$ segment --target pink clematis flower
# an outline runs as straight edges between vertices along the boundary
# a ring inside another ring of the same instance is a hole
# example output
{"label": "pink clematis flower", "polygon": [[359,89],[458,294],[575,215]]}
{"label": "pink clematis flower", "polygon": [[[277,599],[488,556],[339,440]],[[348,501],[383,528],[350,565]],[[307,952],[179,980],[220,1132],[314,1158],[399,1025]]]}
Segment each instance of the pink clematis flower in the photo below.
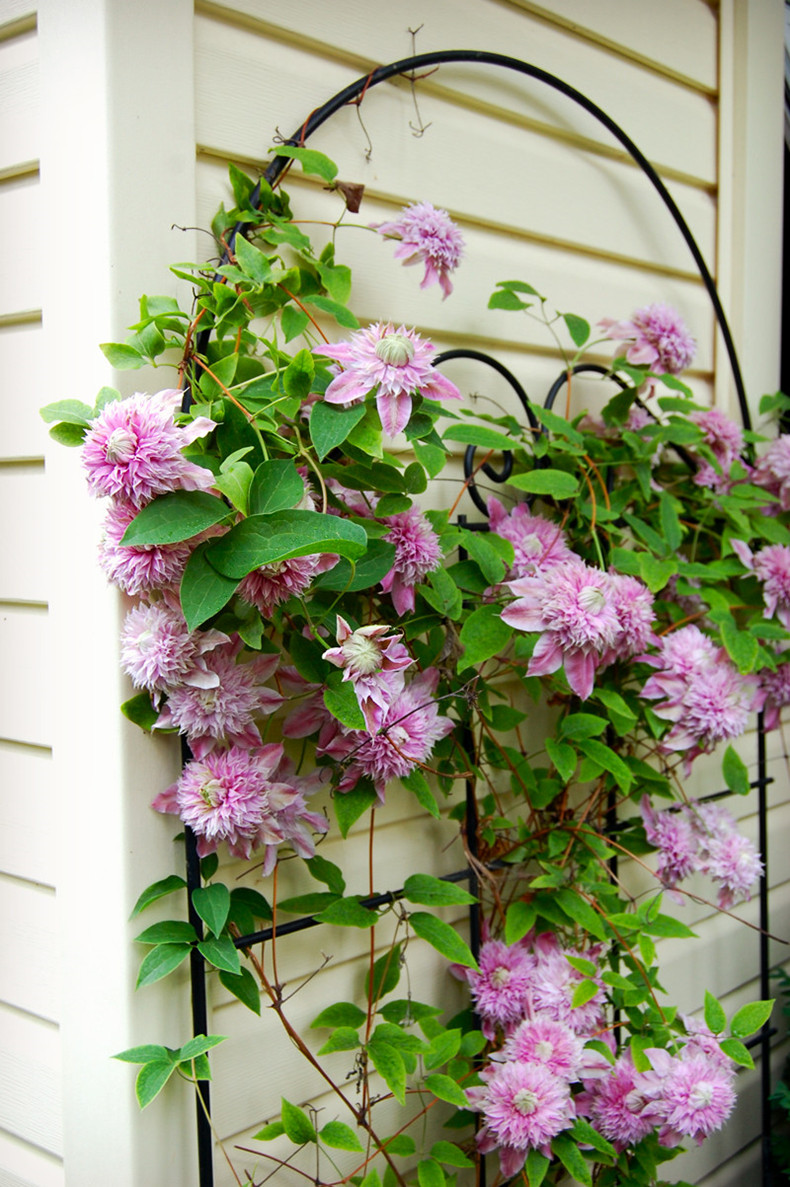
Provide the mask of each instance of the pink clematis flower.
{"label": "pink clematis flower", "polygon": [[654,1070],[644,1074],[645,1081],[651,1085],[649,1091],[653,1099],[647,1110],[659,1124],[659,1143],[666,1147],[678,1147],[686,1137],[691,1137],[699,1144],[713,1132],[721,1128],[734,1108],[736,1099],[733,1084],[735,1073],[734,1064],[725,1065],[718,1057],[711,1058],[699,1050],[683,1051],[679,1057],[671,1056],[667,1051],[650,1048],[646,1052]]}
{"label": "pink clematis flower", "polygon": [[395,556],[392,569],[381,581],[382,592],[390,593],[397,613],[402,615],[415,611],[415,586],[440,566],[442,555],[439,539],[429,521],[419,508],[414,507],[406,511],[387,517],[382,521],[390,526],[385,539],[395,545]]}
{"label": "pink clematis flower", "polygon": [[752,482],[778,497],[781,510],[790,510],[790,435],[784,433],[771,443],[764,454],[758,461],[751,477]]}
{"label": "pink clematis flower", "polygon": [[487,501],[490,530],[512,543],[514,550],[514,559],[512,568],[506,576],[507,580],[522,577],[572,558],[573,554],[567,544],[564,533],[559,526],[542,516],[531,513],[526,503],[519,503],[508,513],[500,501],[492,496]]}
{"label": "pink clematis flower", "polygon": [[138,512],[132,505],[114,501],[109,506],[103,527],[103,535],[99,545],[99,564],[109,580],[132,597],[149,594],[154,591],[178,586],[187,563],[197,543],[197,539],[172,544],[150,545],[125,545],[121,543],[123,535]]}
{"label": "pink clematis flower", "polygon": [[433,344],[402,325],[396,331],[392,323],[380,322],[355,332],[347,342],[315,348],[314,352],[340,363],[343,369],[327,387],[324,398],[329,403],[344,404],[363,399],[370,392],[375,390],[377,407],[384,432],[392,438],[404,429],[411,415],[413,397],[418,394],[433,400],[460,399],[462,395],[455,385],[432,366],[431,361],[435,353]]}
{"label": "pink clematis flower", "polygon": [[174,424],[174,416],[180,405],[183,393],[176,390],[165,390],[152,395],[136,393],[126,399],[110,402],[92,422],[81,451],[82,464],[92,493],[98,496],[110,496],[128,503],[139,509],[158,495],[178,489],[210,489],[215,482],[211,471],[188,461],[181,450],[216,427],[214,422],[204,417],[198,417],[182,427]]}
{"label": "pink clematis flower", "polygon": [[123,670],[130,676],[136,687],[158,694],[182,684],[207,688],[219,686],[219,674],[206,666],[205,655],[218,646],[230,642],[228,635],[216,630],[189,632],[176,596],[167,590],[162,600],[150,605],[142,603],[130,610],[125,621],[121,638],[121,661]]}
{"label": "pink clematis flower", "polygon": [[598,323],[608,337],[620,342],[619,348],[629,363],[639,366],[647,365],[654,374],[679,374],[691,364],[695,353],[696,343],[677,312],[665,304],[653,304],[635,311],[630,320],[619,321],[609,318],[603,319]]}
{"label": "pink clematis flower", "polygon": [[498,1150],[502,1175],[509,1179],[521,1170],[531,1149],[537,1149],[549,1157],[551,1139],[574,1122],[576,1111],[568,1081],[554,1074],[542,1063],[513,1061],[489,1066],[485,1076],[486,1084],[465,1090],[469,1108],[482,1114],[485,1122],[475,1138],[481,1154]]}
{"label": "pink clematis flower", "polygon": [[343,670],[343,680],[352,682],[369,733],[374,734],[380,729],[386,712],[393,699],[401,691],[404,682],[402,672],[414,662],[403,644],[399,642],[402,633],[388,634],[390,628],[385,623],[363,626],[352,631],[348,623],[338,614],[336,635],[339,645],[324,652],[322,657]]}
{"label": "pink clematis flower", "polygon": [[445,210],[437,208],[427,202],[411,204],[404,208],[398,219],[374,225],[380,234],[401,240],[394,253],[395,259],[402,259],[406,265],[425,263],[425,272],[420,288],[425,288],[434,283],[439,283],[445,298],[453,291],[449,275],[459,264],[464,245],[464,241],[458,228]]}
{"label": "pink clematis flower", "polygon": [[479,971],[456,966],[452,970],[468,982],[475,1009],[481,1020],[481,1029],[487,1039],[494,1040],[499,1027],[509,1034],[526,1018],[527,996],[534,970],[535,960],[523,944],[507,945],[503,941],[487,939],[481,947],[478,961]]}
{"label": "pink clematis flower", "polygon": [[636,1071],[629,1052],[618,1059],[614,1067],[605,1075],[586,1083],[587,1091],[576,1098],[577,1106],[580,1112],[589,1119],[596,1129],[620,1151],[637,1144],[654,1129],[654,1119],[649,1110],[652,1103],[649,1083],[643,1074]]}
{"label": "pink clematis flower", "polygon": [[737,424],[717,408],[712,408],[703,412],[692,413],[689,419],[703,430],[705,443],[711,450],[720,468],[720,474],[708,460],[696,459],[697,471],[693,479],[695,484],[710,488],[719,493],[726,493],[731,489],[732,483],[729,477],[731,466],[740,456],[744,448],[743,430]]}

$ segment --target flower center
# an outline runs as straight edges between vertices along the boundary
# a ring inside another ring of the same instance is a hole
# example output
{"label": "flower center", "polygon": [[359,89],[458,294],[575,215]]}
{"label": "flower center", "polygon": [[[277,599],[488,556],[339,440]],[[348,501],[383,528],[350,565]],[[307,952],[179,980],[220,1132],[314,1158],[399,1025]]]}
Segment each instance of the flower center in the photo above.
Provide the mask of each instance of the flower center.
{"label": "flower center", "polygon": [[554,1051],[553,1045],[548,1039],[538,1040],[535,1046],[535,1053],[541,1060],[548,1060],[552,1055]]}
{"label": "flower center", "polygon": [[693,1109],[700,1109],[709,1105],[712,1101],[714,1093],[714,1087],[710,1082],[702,1081],[694,1086],[689,1095],[689,1103]]}
{"label": "flower center", "polygon": [[381,666],[381,650],[376,641],[355,631],[342,645],[342,649],[344,656],[347,660],[349,668],[353,673],[360,675],[369,675],[379,670]]}
{"label": "flower center", "polygon": [[497,966],[491,975],[491,983],[494,988],[501,988],[508,984],[511,977],[511,970],[505,967]]}
{"label": "flower center", "polygon": [[513,1097],[513,1105],[521,1115],[532,1115],[537,1109],[539,1104],[539,1100],[536,1094],[532,1090],[525,1088],[521,1088]]}
{"label": "flower center", "polygon": [[415,346],[409,338],[401,334],[393,333],[382,337],[375,347],[375,353],[384,363],[400,367],[404,366],[411,361],[415,353]]}
{"label": "flower center", "polygon": [[223,787],[220,781],[216,779],[209,779],[200,789],[200,795],[208,807],[216,807],[222,800]]}
{"label": "flower center", "polygon": [[578,600],[580,606],[584,611],[595,614],[600,612],[603,608],[605,604],[605,597],[603,592],[599,587],[593,586],[587,586],[580,591]]}
{"label": "flower center", "polygon": [[117,428],[108,437],[105,449],[105,455],[108,462],[115,463],[128,463],[134,455],[136,444],[136,437],[129,429]]}

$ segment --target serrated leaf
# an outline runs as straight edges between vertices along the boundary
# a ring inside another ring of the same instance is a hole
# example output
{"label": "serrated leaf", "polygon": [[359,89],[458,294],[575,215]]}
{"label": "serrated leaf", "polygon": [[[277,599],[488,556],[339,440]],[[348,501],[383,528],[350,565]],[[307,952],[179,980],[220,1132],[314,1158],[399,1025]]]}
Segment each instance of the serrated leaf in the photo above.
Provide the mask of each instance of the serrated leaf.
{"label": "serrated leaf", "polygon": [[261,1011],[260,988],[250,970],[241,965],[238,975],[224,970],[219,971],[219,981],[230,993],[255,1014],[260,1015]]}
{"label": "serrated leaf", "polygon": [[507,909],[505,932],[505,941],[508,945],[512,945],[525,936],[534,925],[538,913],[533,903],[517,901],[510,904]]}
{"label": "serrated leaf", "polygon": [[382,1041],[371,1040],[368,1044],[367,1049],[369,1059],[376,1070],[382,1077],[395,1098],[402,1106],[405,1102],[406,1072],[403,1058],[399,1050],[390,1044]]}
{"label": "serrated leaf", "polygon": [[205,959],[216,968],[235,974],[240,974],[240,955],[229,935],[218,938],[211,937],[198,944],[198,949]]}
{"label": "serrated leaf", "polygon": [[141,963],[136,984],[138,989],[145,985],[151,984],[169,974],[184,960],[191,950],[191,945],[187,943],[171,943],[169,944],[159,944],[146,955]]}
{"label": "serrated leaf", "polygon": [[307,1114],[300,1108],[284,1098],[281,1098],[281,1120],[287,1137],[296,1144],[301,1145],[307,1143],[313,1143],[317,1141],[317,1137],[315,1129]]}
{"label": "serrated leaf", "polygon": [[425,1076],[423,1082],[426,1088],[438,1098],[459,1108],[466,1109],[468,1104],[465,1094],[457,1082],[450,1077],[440,1073],[432,1073]]}
{"label": "serrated leaf", "polygon": [[211,885],[193,890],[192,895],[192,903],[197,913],[215,936],[219,936],[227,920],[230,909],[231,901],[230,891],[223,883],[212,883]]}
{"label": "serrated leaf", "polygon": [[578,480],[565,471],[550,468],[514,475],[507,480],[508,484],[529,493],[561,499],[573,498],[578,492],[579,487]]}
{"label": "serrated leaf", "polygon": [[474,903],[478,900],[467,891],[455,884],[427,874],[415,874],[408,877],[404,884],[404,897],[407,901],[418,904],[434,906],[453,905],[465,905]]}
{"label": "serrated leaf", "polygon": [[425,912],[414,912],[409,917],[410,925],[416,934],[449,960],[467,967],[477,969],[477,962],[466,943],[449,924]]}
{"label": "serrated leaf", "polygon": [[355,1049],[361,1045],[361,1040],[357,1030],[351,1027],[342,1026],[335,1029],[316,1054],[323,1055],[339,1051],[346,1051]]}
{"label": "serrated leaf", "polygon": [[181,876],[171,875],[166,878],[158,881],[147,887],[139,896],[130,917],[133,918],[147,907],[161,898],[186,887],[186,882]]}
{"label": "serrated leaf", "polygon": [[568,783],[575,772],[578,760],[576,752],[572,747],[565,743],[558,742],[548,737],[545,744],[548,755],[564,783]]}
{"label": "serrated leaf", "polygon": [[229,508],[224,501],[204,491],[190,491],[180,490],[161,495],[141,509],[126,529],[121,541],[124,546],[139,546],[171,544],[184,541],[217,524],[229,516]]}
{"label": "serrated leaf", "polygon": [[145,1064],[141,1068],[136,1080],[135,1091],[140,1108],[144,1108],[154,1100],[176,1069],[176,1064],[172,1062],[157,1061]]}
{"label": "serrated leaf", "polygon": [[350,1127],[339,1121],[334,1120],[326,1123],[318,1133],[318,1137],[323,1143],[331,1148],[355,1152],[363,1152],[363,1147],[355,1133]]}
{"label": "serrated leaf", "polygon": [[705,992],[705,1001],[704,1014],[705,1022],[709,1029],[715,1034],[722,1032],[726,1026],[726,1014],[723,1008],[716,998],[707,990]]}
{"label": "serrated leaf", "polygon": [[760,1030],[770,1017],[775,999],[770,999],[749,1003],[740,1008],[732,1017],[730,1025],[731,1034],[737,1038],[742,1039]]}
{"label": "serrated leaf", "polygon": [[173,920],[156,923],[135,937],[135,942],[155,945],[165,943],[190,943],[198,940],[194,929],[190,923],[183,921]]}
{"label": "serrated leaf", "polygon": [[493,603],[480,606],[470,614],[462,626],[459,637],[465,651],[458,661],[459,671],[469,667],[477,667],[486,660],[496,655],[506,647],[512,636],[512,629],[501,618],[499,607]]}

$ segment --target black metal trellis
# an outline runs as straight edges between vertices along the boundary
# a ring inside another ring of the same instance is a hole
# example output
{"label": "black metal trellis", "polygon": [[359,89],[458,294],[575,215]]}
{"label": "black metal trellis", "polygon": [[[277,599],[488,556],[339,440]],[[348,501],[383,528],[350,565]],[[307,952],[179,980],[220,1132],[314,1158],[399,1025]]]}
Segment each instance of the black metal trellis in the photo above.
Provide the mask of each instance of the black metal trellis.
{"label": "black metal trellis", "polygon": [[[627,134],[599,106],[567,82],[534,65],[506,55],[478,50],[447,50],[414,55],[377,68],[348,85],[311,114],[285,143],[297,147],[342,107],[361,100],[370,88],[394,77],[447,63],[476,63],[513,71],[546,84],[589,112],[622,145],[655,188],[689,248],[714,309],[731,368],[743,426],[751,429],[751,418],[735,346],[717,288],[699,248],[683,216],[655,169]],[[758,715],[757,778],[752,785],[758,792],[759,846],[766,866],[759,893],[761,997],[769,997],[767,814],[767,767],[763,714]],[[767,1024],[749,1045],[761,1047],[762,1187],[770,1186],[770,1038],[772,1033]],[[209,1118],[209,1082],[201,1081],[198,1087],[197,1124],[199,1187],[213,1187],[213,1143]],[[460,349],[443,352],[435,362],[461,357],[486,363],[504,377],[517,394],[531,427],[540,431],[523,386],[499,361],[481,352]],[[193,1033],[206,1035],[208,1028],[204,960],[193,948],[191,966]],[[201,885],[200,866],[195,835],[186,827],[186,857],[190,918],[200,938],[203,925],[191,904],[192,891]],[[477,509],[487,516],[487,510],[473,482],[475,447],[469,445],[463,462],[470,495]],[[466,826],[470,850],[476,836],[477,808],[471,783],[466,790]],[[261,180],[274,185],[292,161],[281,154],[270,163]],[[490,480],[504,483],[512,470],[512,458],[505,454],[501,472],[485,463],[481,468]],[[277,926],[279,936],[316,926],[319,921],[310,916]],[[271,928],[237,938],[235,947],[244,949],[272,937]],[[479,949],[480,935],[479,908],[470,909],[471,947],[476,954]],[[403,892],[397,889],[361,901],[371,907],[398,900]],[[470,880],[470,889],[476,890],[477,874],[471,867],[444,877],[450,881]],[[545,398],[549,408],[568,377],[564,371]],[[197,335],[197,351],[204,350],[211,333],[209,328]],[[239,223],[227,237],[230,252],[243,224]],[[260,182],[251,193],[251,203],[256,206],[260,198]],[[578,369],[605,372],[605,368],[587,364]],[[483,1160],[479,1187],[485,1187],[485,1165]],[[186,407],[192,401],[188,387],[183,400]],[[190,756],[185,743],[182,756],[185,763]],[[485,524],[466,524],[472,528],[485,529]]]}

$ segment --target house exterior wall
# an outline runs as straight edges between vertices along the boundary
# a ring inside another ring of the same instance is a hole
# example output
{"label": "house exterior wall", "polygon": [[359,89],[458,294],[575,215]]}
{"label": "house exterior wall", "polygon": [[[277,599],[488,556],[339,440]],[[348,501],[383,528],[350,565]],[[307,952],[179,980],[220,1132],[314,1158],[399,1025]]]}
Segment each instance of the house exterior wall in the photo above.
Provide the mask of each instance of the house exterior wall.
{"label": "house exterior wall", "polygon": [[[143,738],[116,710],[130,691],[118,671],[118,631],[125,607],[94,565],[101,510],[86,498],[76,454],[48,442],[36,408],[59,397],[91,400],[101,384],[155,390],[173,381],[169,374],[111,373],[95,343],[123,338],[141,292],[175,292],[168,264],[207,254],[205,236],[171,228],[205,226],[225,191],[228,159],[253,173],[279,131],[288,136],[325,98],[375,65],[411,54],[414,28],[417,52],[461,46],[507,53],[558,74],[597,102],[640,145],[676,198],[721,286],[753,403],[778,380],[782,117],[782,6],[779,0],[550,1],[541,6],[525,0],[345,0],[341,3],[187,0],[0,0],[0,227],[0,367],[7,422],[0,444],[0,509],[5,544],[0,572],[0,650],[6,675],[0,706],[0,1187],[89,1187],[107,1177],[118,1184],[194,1183],[193,1105],[176,1083],[142,1116],[135,1108],[131,1069],[107,1056],[140,1041],[179,1043],[190,1034],[185,973],[135,995],[135,926],[123,923],[142,887],[180,866],[173,824],[146,809],[151,797],[172,779],[179,758],[172,740]],[[539,83],[488,68],[450,64],[416,85],[398,78],[337,115],[310,142],[339,162],[340,176],[367,186],[360,222],[381,222],[406,201],[428,198],[457,217],[468,244],[452,299],[418,290],[415,274],[370,251],[370,233],[347,230],[337,251],[354,270],[357,313],[416,324],[440,349],[464,343],[501,357],[540,401],[562,364],[545,336],[484,305],[497,280],[519,277],[593,322],[659,300],[678,307],[700,343],[692,381],[699,396],[734,412],[732,386],[710,305],[680,236],[649,185],[599,123]],[[228,1144],[241,1143],[278,1112],[280,1096],[330,1105],[280,1033],[212,985],[212,1031],[230,1036],[214,1057],[216,1124]],[[684,1010],[699,1007],[702,981],[731,1009],[758,995],[756,933],[701,907],[683,916],[700,935],[695,946],[666,944],[666,989]],[[408,798],[393,793],[379,818],[378,889],[401,884],[412,863],[442,873],[461,864],[445,823],[423,824]],[[724,1133],[670,1168],[703,1187],[735,1187],[759,1165],[759,1072],[742,1076],[739,1111]],[[790,936],[790,877],[783,859],[790,825],[790,791],[782,738],[769,739],[771,930]],[[292,1002],[296,1024],[356,989],[364,973],[364,940],[346,931],[331,937],[331,961]],[[315,971],[328,939],[315,932],[280,949],[294,985]],[[287,182],[304,218],[336,218],[337,200],[294,170]],[[367,837],[360,829],[343,852],[351,889],[365,891],[351,871],[367,863]],[[463,363],[451,375],[463,388],[500,398],[500,391]],[[415,988],[444,975],[437,957],[414,966]],[[750,796],[735,807],[755,836],[755,804]],[[280,894],[299,888],[292,867],[284,867]],[[779,1068],[787,1050],[777,1035],[772,1062]],[[746,737],[740,750],[753,768],[754,738]],[[578,409],[595,393],[579,386],[573,397]],[[218,1156],[217,1184],[233,1181]],[[754,902],[739,913],[756,922]]]}

